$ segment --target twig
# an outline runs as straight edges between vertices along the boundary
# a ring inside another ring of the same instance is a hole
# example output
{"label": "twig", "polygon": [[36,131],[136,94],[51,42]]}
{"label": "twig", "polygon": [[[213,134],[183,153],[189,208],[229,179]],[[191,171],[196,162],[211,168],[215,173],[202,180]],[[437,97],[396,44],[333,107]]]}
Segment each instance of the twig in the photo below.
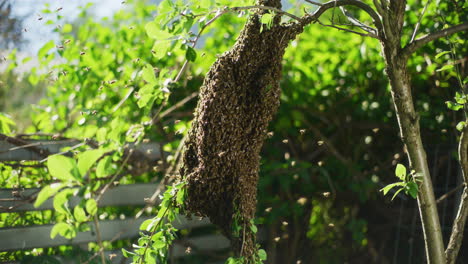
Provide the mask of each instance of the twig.
{"label": "twig", "polygon": [[[156,225],[154,225],[153,230],[150,234],[150,237],[152,237],[155,233],[157,231],[157,227],[159,224],[164,218],[167,213],[169,206],[167,206],[163,214],[159,220],[158,221]],[[141,258],[140,259],[139,263],[143,264],[145,263],[144,261],[147,250],[149,248],[150,244],[152,241],[152,239],[150,239],[149,242],[146,243],[144,251]]]}
{"label": "twig", "polygon": [[462,184],[454,188],[437,199],[436,202],[438,204],[445,200],[446,199],[450,196],[454,194],[459,190],[464,187],[464,184]]}
{"label": "twig", "polygon": [[4,165],[9,166],[13,168],[27,167],[32,168],[43,168],[46,166],[43,164],[26,164],[16,163],[6,162],[2,162]]}
{"label": "twig", "polygon": [[175,110],[181,107],[186,103],[198,95],[198,92],[193,92],[193,93],[183,99],[166,110],[160,114],[160,118],[163,118]]}
{"label": "twig", "polygon": [[323,26],[328,27],[334,28],[340,30],[352,33],[362,36],[367,37],[372,37],[378,39],[378,36],[374,34],[370,33],[367,34],[363,33],[348,29],[336,26],[332,24],[330,25],[324,24],[318,20],[317,19],[317,23],[318,23]]}
{"label": "twig", "polygon": [[86,145],[86,142],[82,142],[76,145],[71,147],[69,150],[57,153],[53,155],[50,155],[43,159],[38,162],[42,163],[48,160],[51,156],[58,155],[62,155],[68,153],[73,150],[82,146]]}
{"label": "twig", "polygon": [[102,188],[100,192],[96,198],[96,202],[99,203],[103,195],[109,188],[112,183],[113,185],[113,183],[117,177],[117,176],[121,175],[123,168],[127,163],[130,157],[132,156],[133,152],[131,149],[130,152],[124,160],[119,169],[114,175],[110,181]]}
{"label": "twig", "polygon": [[373,35],[373,37],[378,39],[377,32],[377,30],[373,28],[366,25],[362,22],[353,16],[345,7],[341,6],[340,9],[342,12],[353,25],[358,27],[363,30]]}
{"label": "twig", "polygon": [[459,206],[458,210],[457,215],[454,221],[451,234],[448,245],[445,251],[446,259],[447,264],[454,264],[462,243],[463,239],[464,229],[468,215],[468,126],[465,126],[462,133],[460,138],[459,149],[459,156],[460,162],[463,178],[464,183],[464,187]]}
{"label": "twig", "polygon": [[244,220],[243,227],[243,236],[241,248],[240,253],[241,258],[242,256],[243,251],[245,240],[245,222]]}
{"label": "twig", "polygon": [[95,225],[98,242],[99,245],[102,250],[100,250],[100,251],[101,260],[102,264],[105,264],[106,263],[105,259],[104,250],[103,250],[104,248],[102,242],[102,240],[99,225],[97,212],[94,216],[94,223]]}
{"label": "twig", "polygon": [[366,12],[372,19],[374,24],[376,27],[378,34],[379,32],[379,37],[383,37],[383,27],[379,16],[377,12],[364,2],[357,0],[335,0],[324,3],[320,6],[315,12],[311,14],[307,14],[301,18],[301,24],[304,26],[313,22],[316,22],[321,15],[326,11],[331,8],[345,6],[349,5],[351,6],[355,6]]}
{"label": "twig", "polygon": [[404,48],[401,53],[402,57],[407,59],[410,55],[423,46],[428,43],[437,39],[454,34],[459,32],[468,30],[468,22],[462,24],[460,24],[443,30],[428,34],[422,37],[415,40]]}
{"label": "twig", "polygon": [[[46,157],[49,155],[48,151],[40,148],[34,147],[36,146],[29,145],[30,143],[24,140],[12,137],[10,137],[4,134],[0,133],[0,140],[2,140],[17,146],[20,146],[24,148],[27,148],[34,152],[38,154],[42,157]],[[7,152],[11,150],[10,148]]]}
{"label": "twig", "polygon": [[255,5],[253,6],[236,7],[228,8],[229,11],[234,11],[234,12],[243,10],[258,9],[267,10],[272,11],[280,15],[284,15],[289,17],[297,21],[301,22],[302,19],[299,17],[284,11],[280,9],[274,7],[266,6]]}
{"label": "twig", "polygon": [[423,17],[426,11],[429,4],[430,4],[431,0],[427,0],[427,1],[419,17],[417,24],[415,26],[411,39],[409,43],[412,43],[414,40],[416,36],[417,32],[418,31]]}
{"label": "twig", "polygon": [[131,88],[129,91],[122,99],[113,109],[112,112],[115,113],[121,106],[130,96],[133,93],[134,89],[135,88]]}
{"label": "twig", "polygon": [[313,5],[321,6],[324,4],[321,3],[309,0],[304,0],[307,2]]}

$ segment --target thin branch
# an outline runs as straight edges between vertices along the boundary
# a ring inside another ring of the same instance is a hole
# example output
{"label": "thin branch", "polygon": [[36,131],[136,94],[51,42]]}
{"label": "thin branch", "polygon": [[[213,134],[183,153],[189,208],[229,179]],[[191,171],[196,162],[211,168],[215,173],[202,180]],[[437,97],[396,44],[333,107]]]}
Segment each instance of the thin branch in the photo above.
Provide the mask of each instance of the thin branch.
{"label": "thin branch", "polygon": [[313,5],[321,6],[324,4],[321,3],[309,0],[304,0],[307,2]]}
{"label": "thin branch", "polygon": [[410,55],[423,46],[428,43],[437,39],[451,35],[459,32],[468,30],[468,22],[462,24],[460,24],[443,30],[432,33],[429,34],[417,39],[409,44],[402,50],[402,54],[401,54],[404,58],[408,58]]}
{"label": "thin branch", "polygon": [[166,110],[160,114],[160,118],[163,118],[174,111],[175,110],[179,108],[192,99],[198,95],[198,92],[193,92],[193,93],[183,99]]}
{"label": "thin branch", "polygon": [[462,184],[454,188],[437,199],[436,202],[438,204],[440,203],[449,197],[454,194],[458,191],[464,187],[464,184]]}
{"label": "thin branch", "polygon": [[460,139],[459,148],[459,156],[463,179],[465,186],[461,197],[460,204],[458,210],[457,215],[454,221],[450,238],[446,251],[445,250],[447,264],[454,264],[455,262],[463,240],[464,229],[468,215],[468,126],[465,126]]}
{"label": "thin branch", "polygon": [[234,12],[243,10],[260,9],[265,10],[272,11],[280,15],[284,15],[289,17],[300,22],[301,22],[302,19],[301,18],[290,13],[284,11],[280,9],[274,7],[266,6],[254,5],[256,6],[251,6],[237,7],[227,8],[228,11],[234,11]]}
{"label": "thin branch", "polygon": [[[99,246],[102,249],[104,249],[103,245],[102,240],[101,234],[99,226],[98,217],[97,212],[94,216],[94,222],[96,230],[97,238]],[[106,262],[104,252],[103,250],[100,250],[101,262],[103,264],[107,263]]]}
{"label": "thin branch", "polygon": [[130,152],[124,160],[118,170],[114,175],[110,181],[102,188],[95,200],[98,204],[99,202],[106,191],[109,189],[110,185],[112,185],[119,175],[122,176],[123,174],[121,173],[123,169],[123,168],[127,163],[131,156],[132,156],[133,152],[131,149]]}
{"label": "thin branch", "polygon": [[[12,137],[10,137],[4,134],[0,133],[0,140],[2,140],[4,141],[23,148],[27,148],[32,151],[38,154],[42,157],[47,157],[50,153],[46,150],[39,148],[35,147],[37,146],[30,145],[30,142],[20,139]],[[10,149],[6,151],[0,151],[0,153],[5,152],[11,151],[11,149]]]}
{"label": "thin branch", "polygon": [[38,162],[42,163],[48,160],[49,158],[50,157],[56,155],[61,155],[66,154],[72,151],[73,150],[78,148],[87,144],[86,142],[82,142],[73,146],[69,149],[65,151],[61,152],[51,155],[50,155],[43,159]]}
{"label": "thin branch", "polygon": [[328,27],[334,28],[340,30],[352,33],[362,36],[367,37],[372,37],[378,39],[378,36],[369,32],[368,34],[363,33],[349,29],[345,28],[339,27],[333,24],[330,25],[324,24],[318,20],[317,21],[318,23],[323,26]]}
{"label": "thin branch", "polygon": [[128,92],[117,105],[113,108],[112,113],[115,113],[123,104],[130,96],[133,93],[134,89],[135,88],[131,88]]}
{"label": "thin branch", "polygon": [[429,4],[430,4],[431,0],[427,0],[427,1],[419,17],[417,24],[415,26],[410,42],[411,43],[413,42],[419,29],[422,19],[426,11]]}
{"label": "thin branch", "polygon": [[372,34],[377,38],[377,30],[373,28],[366,25],[362,22],[353,16],[346,8],[342,6],[340,9],[342,12],[353,25],[356,26],[369,33]]}
{"label": "thin branch", "polygon": [[333,0],[335,1],[330,1],[323,4],[313,13],[304,15],[301,20],[302,25],[306,25],[317,21],[320,16],[326,11],[331,8],[345,6],[354,6],[359,8],[368,14],[372,18],[373,22],[377,29],[377,32],[382,32],[383,28],[380,18],[377,12],[364,2],[357,0]]}
{"label": "thin branch", "polygon": [[27,164],[19,163],[5,162],[1,162],[5,165],[14,168],[43,168],[46,166],[43,164]]}

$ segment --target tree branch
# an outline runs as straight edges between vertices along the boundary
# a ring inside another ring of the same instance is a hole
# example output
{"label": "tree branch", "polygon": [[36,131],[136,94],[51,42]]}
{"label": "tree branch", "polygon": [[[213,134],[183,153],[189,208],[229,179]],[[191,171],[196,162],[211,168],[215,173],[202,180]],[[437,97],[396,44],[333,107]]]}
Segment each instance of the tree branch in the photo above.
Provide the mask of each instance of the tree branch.
{"label": "tree branch", "polygon": [[366,37],[370,37],[377,38],[378,40],[378,36],[370,32],[366,34],[367,33],[363,33],[349,29],[341,27],[339,27],[333,24],[327,25],[328,24],[324,24],[318,20],[316,21],[321,25],[325,27],[329,27],[344,31],[356,34],[362,36]]}
{"label": "tree branch", "polygon": [[437,39],[451,35],[455,33],[468,30],[468,22],[466,23],[460,24],[446,29],[429,34],[417,39],[406,46],[402,51],[402,56],[406,59],[413,53],[420,48],[426,44]]}
{"label": "tree branch", "polygon": [[[46,157],[51,154],[45,149],[38,148],[37,146],[26,141],[18,138],[8,136],[0,133],[0,140],[4,141],[17,146],[20,148],[26,148],[42,157]],[[11,151],[11,149],[7,149],[7,150],[0,149],[0,153]]]}
{"label": "tree branch", "polygon": [[423,17],[431,1],[432,0],[428,0],[425,5],[419,17],[417,24],[416,24],[411,38],[410,43],[413,42],[416,36],[418,31]]}
{"label": "tree branch", "polygon": [[378,38],[377,35],[378,34],[376,29],[373,28],[366,25],[353,16],[346,8],[342,6],[340,9],[342,12],[352,24],[358,27],[367,32],[375,38]]}
{"label": "tree branch", "polygon": [[459,156],[462,172],[464,184],[465,186],[461,198],[456,218],[455,218],[449,242],[446,251],[445,250],[447,264],[455,264],[457,256],[463,240],[464,229],[468,215],[468,127],[465,126],[460,139],[459,148]]}
{"label": "tree branch", "polygon": [[320,16],[326,11],[331,8],[345,6],[354,6],[359,8],[368,14],[373,20],[373,22],[376,27],[378,32],[382,32],[383,27],[379,16],[375,10],[364,2],[357,0],[334,0],[322,4],[314,13],[304,15],[301,19],[302,24],[304,26],[317,21]]}

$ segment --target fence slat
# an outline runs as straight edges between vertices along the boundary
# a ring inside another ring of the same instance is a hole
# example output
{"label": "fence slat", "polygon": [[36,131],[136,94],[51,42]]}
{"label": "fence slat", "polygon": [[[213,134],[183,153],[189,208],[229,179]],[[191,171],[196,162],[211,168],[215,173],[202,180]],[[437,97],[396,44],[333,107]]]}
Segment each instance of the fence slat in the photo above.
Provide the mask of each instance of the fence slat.
{"label": "fence slat", "polygon": [[[53,239],[50,238],[50,232],[53,226],[54,225],[46,225],[12,228],[0,229],[0,247],[3,251],[22,250],[36,248],[53,247],[63,245],[71,245],[92,242],[97,240],[94,224],[89,223],[91,230],[86,232],[79,232],[75,238],[71,240],[58,236]],[[125,220],[103,221],[99,222],[101,234],[103,240],[110,240],[118,233],[122,232],[120,238],[122,239],[134,237],[136,235],[140,224],[147,219],[143,217],[134,221],[131,219]]]}
{"label": "fence slat", "polygon": [[[63,147],[73,147],[84,142],[75,139],[61,140],[34,140],[28,139],[24,140],[28,145],[19,146],[6,141],[0,141],[0,161],[36,161],[44,159],[36,150],[42,150],[46,153],[55,154],[60,152]],[[135,149],[143,153],[145,157],[152,161],[157,161],[160,157],[160,146],[158,143],[151,142],[147,143],[142,143],[136,146],[133,144],[129,144],[129,149]],[[27,146],[33,147],[35,149],[33,150]]]}
{"label": "fence slat", "polygon": [[[99,204],[100,207],[109,206],[130,206],[143,205],[145,204],[144,199],[151,197],[154,192],[157,188],[159,184],[130,184],[128,185],[122,185],[111,188],[104,194]],[[31,189],[0,189],[0,212],[18,212],[42,210],[53,210],[53,199],[49,199],[36,209],[33,205],[34,198],[40,190],[39,188],[33,188]],[[80,202],[81,198],[77,197],[71,198],[69,203],[72,208]]]}
{"label": "fence slat", "polygon": [[[0,229],[0,251],[24,250],[26,249],[52,247],[63,245],[73,245],[97,241],[94,224],[90,221],[91,231],[79,232],[75,238],[71,240],[66,239],[60,236],[55,237],[55,239],[50,239],[50,232],[54,225],[44,225],[8,228]],[[142,217],[138,219],[112,220],[99,221],[102,240],[105,241],[112,240],[119,234],[118,240],[135,237],[138,235],[139,226],[144,221],[152,217]],[[208,225],[210,222],[206,219],[195,219],[189,220],[182,216],[172,224],[179,229],[189,229]]]}

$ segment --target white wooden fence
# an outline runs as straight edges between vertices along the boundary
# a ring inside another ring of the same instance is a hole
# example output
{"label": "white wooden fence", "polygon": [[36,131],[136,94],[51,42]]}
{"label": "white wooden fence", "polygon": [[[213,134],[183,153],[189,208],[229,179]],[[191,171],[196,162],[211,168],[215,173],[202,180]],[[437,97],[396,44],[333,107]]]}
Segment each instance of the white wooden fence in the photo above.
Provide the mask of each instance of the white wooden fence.
{"label": "white wooden fence", "polygon": [[[89,242],[97,242],[97,237],[93,223],[90,221],[91,231],[81,232],[71,240],[58,236],[54,239],[50,239],[51,224],[43,225],[4,227],[0,227],[0,251],[12,251],[52,247],[63,245],[83,245]],[[0,162],[8,162],[24,160],[41,160],[44,153],[50,154],[57,153],[65,146],[75,146],[81,142],[71,140],[27,141],[13,142],[4,137],[0,144]],[[149,184],[134,184],[117,186],[106,191],[99,203],[99,207],[117,206],[131,206],[143,208],[145,204],[145,199],[151,197],[159,185],[151,183]],[[0,213],[7,213],[46,210],[53,210],[52,198],[43,203],[40,207],[36,208],[32,205],[40,189],[21,189],[0,189]],[[138,236],[140,224],[150,217],[143,217],[136,218],[127,218],[111,220],[105,220],[98,222],[102,240],[107,241],[134,238]],[[183,238],[184,244],[196,245],[198,251],[203,252],[227,249],[230,242],[220,234]],[[190,220],[181,217],[172,224],[178,229],[192,229],[211,225],[207,219],[194,219]],[[153,143],[130,147],[144,153],[148,160],[155,161],[160,157],[158,144]],[[172,258],[187,256],[186,247],[176,242],[171,250]],[[122,256],[120,251],[112,251],[105,254],[116,254],[112,259],[112,263],[121,263]],[[82,198],[74,197],[69,202],[70,207],[76,206]],[[193,249],[191,254],[197,254]]]}

